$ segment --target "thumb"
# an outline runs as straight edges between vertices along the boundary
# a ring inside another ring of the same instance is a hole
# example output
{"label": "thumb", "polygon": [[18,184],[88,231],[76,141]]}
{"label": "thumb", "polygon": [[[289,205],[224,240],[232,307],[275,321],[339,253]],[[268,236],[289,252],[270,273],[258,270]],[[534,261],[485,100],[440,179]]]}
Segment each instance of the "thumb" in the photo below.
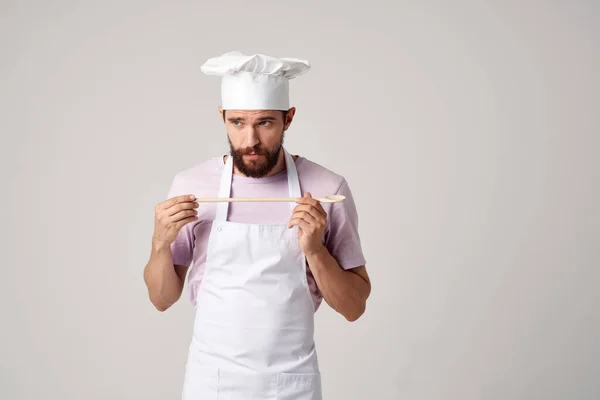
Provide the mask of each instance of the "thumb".
{"label": "thumb", "polygon": [[305,192],[304,196],[302,197],[307,198],[312,198],[312,196],[310,192]]}

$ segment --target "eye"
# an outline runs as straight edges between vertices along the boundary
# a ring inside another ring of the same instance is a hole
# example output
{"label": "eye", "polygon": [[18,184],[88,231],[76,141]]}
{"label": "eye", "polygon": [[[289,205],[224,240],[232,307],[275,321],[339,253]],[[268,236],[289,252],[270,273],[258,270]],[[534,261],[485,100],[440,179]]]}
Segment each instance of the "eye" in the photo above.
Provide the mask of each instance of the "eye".
{"label": "eye", "polygon": [[242,123],[239,121],[235,120],[231,122],[234,126],[238,126]]}
{"label": "eye", "polygon": [[268,123],[269,125],[271,121],[261,121],[260,124],[264,126],[268,125]]}

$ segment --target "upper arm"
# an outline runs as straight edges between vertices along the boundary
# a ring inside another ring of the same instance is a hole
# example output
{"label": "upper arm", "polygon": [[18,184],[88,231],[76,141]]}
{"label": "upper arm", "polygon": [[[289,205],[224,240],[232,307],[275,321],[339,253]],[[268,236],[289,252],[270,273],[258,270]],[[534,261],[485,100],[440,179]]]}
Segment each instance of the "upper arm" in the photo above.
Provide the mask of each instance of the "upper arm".
{"label": "upper arm", "polygon": [[359,220],[356,205],[350,188],[346,180],[343,180],[336,194],[344,195],[346,199],[339,203],[332,204],[328,212],[328,231],[325,241],[325,245],[330,253],[336,260],[341,267],[346,270],[353,269],[364,277],[366,270],[366,260],[363,253],[359,231]]}

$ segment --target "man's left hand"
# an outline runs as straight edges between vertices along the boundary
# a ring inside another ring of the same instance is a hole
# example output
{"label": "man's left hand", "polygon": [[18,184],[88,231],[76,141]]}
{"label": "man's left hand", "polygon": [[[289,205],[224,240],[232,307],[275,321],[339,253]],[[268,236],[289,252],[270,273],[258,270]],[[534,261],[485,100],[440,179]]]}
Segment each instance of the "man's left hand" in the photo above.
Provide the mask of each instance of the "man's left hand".
{"label": "man's left hand", "polygon": [[295,226],[299,226],[299,245],[304,254],[308,255],[316,253],[324,248],[322,240],[327,224],[327,215],[320,202],[312,198],[311,194],[308,191],[303,197],[296,200],[298,204],[295,208],[290,220],[288,228]]}

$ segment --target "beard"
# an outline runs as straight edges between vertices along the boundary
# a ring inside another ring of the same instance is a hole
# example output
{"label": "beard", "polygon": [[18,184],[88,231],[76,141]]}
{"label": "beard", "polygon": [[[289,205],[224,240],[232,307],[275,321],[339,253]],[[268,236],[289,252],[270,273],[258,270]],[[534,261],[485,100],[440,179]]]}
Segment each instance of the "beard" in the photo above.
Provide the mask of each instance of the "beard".
{"label": "beard", "polygon": [[[274,149],[268,149],[260,146],[248,147],[241,149],[235,149],[229,139],[230,153],[235,167],[243,174],[248,177],[255,178],[260,178],[266,176],[277,164],[283,144],[283,133],[280,142]],[[252,153],[264,156],[258,159],[245,161],[243,156]]]}

